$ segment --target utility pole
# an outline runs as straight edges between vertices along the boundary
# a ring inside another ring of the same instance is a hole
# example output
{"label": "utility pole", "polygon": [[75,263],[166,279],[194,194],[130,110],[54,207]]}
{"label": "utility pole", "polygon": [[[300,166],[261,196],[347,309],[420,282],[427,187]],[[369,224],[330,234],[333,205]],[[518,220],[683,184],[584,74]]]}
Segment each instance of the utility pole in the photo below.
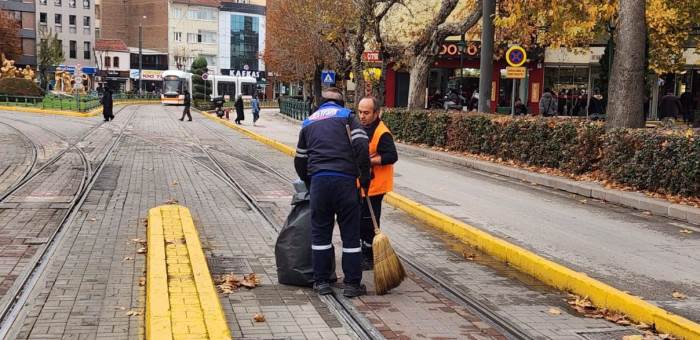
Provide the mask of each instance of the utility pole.
{"label": "utility pole", "polygon": [[492,88],[493,66],[494,40],[494,29],[493,18],[495,14],[495,0],[483,0],[482,31],[481,42],[480,65],[480,76],[479,91],[478,112],[491,112],[490,105],[491,92]]}
{"label": "utility pole", "polygon": [[[142,24],[142,20],[140,20],[139,27],[139,85],[138,83],[139,89],[139,94],[140,96],[143,92],[142,83],[142,55],[143,35]],[[142,19],[146,19],[148,17],[144,16],[143,15]]]}

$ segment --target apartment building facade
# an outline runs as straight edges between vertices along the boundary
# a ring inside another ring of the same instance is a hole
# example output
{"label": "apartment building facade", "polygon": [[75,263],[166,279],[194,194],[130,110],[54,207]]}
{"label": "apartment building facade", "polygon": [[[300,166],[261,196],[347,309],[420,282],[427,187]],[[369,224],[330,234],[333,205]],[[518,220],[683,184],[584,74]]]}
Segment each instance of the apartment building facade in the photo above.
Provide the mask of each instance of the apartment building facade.
{"label": "apartment building facade", "polygon": [[56,33],[62,44],[66,66],[96,66],[94,49],[95,41],[95,5],[94,0],[36,0],[36,29],[40,37],[44,34]]}
{"label": "apartment building facade", "polygon": [[216,0],[171,0],[169,4],[168,34],[169,56],[170,69],[189,70],[195,58],[201,55],[207,59],[209,69],[213,74],[217,69],[220,37],[219,26],[219,10],[220,2]]}
{"label": "apartment building facade", "polygon": [[25,66],[29,65],[35,68],[37,64],[36,51],[36,42],[37,36],[35,20],[35,0],[0,0],[0,9],[6,11],[12,15],[20,24],[21,29],[18,33],[21,39],[22,54],[15,60],[17,66]]}

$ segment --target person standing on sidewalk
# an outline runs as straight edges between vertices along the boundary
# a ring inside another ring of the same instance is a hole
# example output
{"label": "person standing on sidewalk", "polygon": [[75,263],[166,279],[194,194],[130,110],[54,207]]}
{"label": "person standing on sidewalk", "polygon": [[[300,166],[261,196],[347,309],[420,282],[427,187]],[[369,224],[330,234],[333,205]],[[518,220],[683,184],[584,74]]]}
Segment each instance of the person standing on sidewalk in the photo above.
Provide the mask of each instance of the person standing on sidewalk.
{"label": "person standing on sidewalk", "polygon": [[260,103],[258,99],[258,94],[254,95],[251,102],[253,118],[253,124],[255,127],[255,124],[259,118],[260,116]]}
{"label": "person standing on sidewalk", "polygon": [[191,113],[190,109],[191,105],[191,96],[188,90],[185,90],[184,95],[184,107],[182,117],[178,120],[183,121],[186,115],[188,117],[188,121],[192,121]]}
{"label": "person standing on sidewalk", "polygon": [[342,93],[337,88],[328,88],[322,92],[322,106],[304,121],[299,136],[294,163],[297,174],[306,184],[310,191],[312,261],[314,272],[314,289],[321,295],[331,294],[330,278],[333,267],[334,253],[332,237],[336,219],[340,228],[342,243],[342,264],[345,285],[343,293],[346,297],[354,297],[366,294],[366,288],[362,283],[360,227],[360,204],[357,183],[358,175],[361,188],[368,190],[370,185],[369,170],[368,136],[355,116],[345,107]]}
{"label": "person standing on sidewalk", "polygon": [[234,105],[236,112],[236,118],[235,120],[236,124],[240,125],[242,120],[244,120],[244,105],[242,97],[242,95],[238,95]]}
{"label": "person standing on sidewalk", "polygon": [[110,89],[106,88],[103,95],[101,99],[101,102],[103,106],[103,113],[104,121],[114,120],[113,109],[113,102],[112,93]]}
{"label": "person standing on sidewalk", "polygon": [[393,164],[399,160],[392,134],[380,118],[380,108],[377,99],[373,97],[365,97],[358,103],[358,110],[360,121],[369,139],[369,152],[371,167],[371,182],[368,190],[364,193],[370,197],[371,208],[363,198],[361,205],[361,235],[363,259],[362,266],[364,270],[374,270],[372,243],[375,234],[370,211],[370,207],[374,212],[377,224],[379,227],[382,202],[385,194],[393,190]]}

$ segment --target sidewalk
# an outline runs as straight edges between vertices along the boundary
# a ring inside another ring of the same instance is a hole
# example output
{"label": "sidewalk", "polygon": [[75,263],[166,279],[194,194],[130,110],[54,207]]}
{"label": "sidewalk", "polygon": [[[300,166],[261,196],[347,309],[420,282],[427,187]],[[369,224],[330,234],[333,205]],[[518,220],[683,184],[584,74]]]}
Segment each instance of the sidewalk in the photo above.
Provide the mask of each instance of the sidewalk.
{"label": "sidewalk", "polygon": [[[396,167],[395,191],[401,194],[448,215],[503,238],[561,264],[641,297],[666,309],[695,321],[700,321],[700,272],[690,268],[699,268],[700,262],[700,229],[692,225],[591,199],[510,178],[457,165],[400,152],[400,160]],[[257,127],[246,125],[250,130],[289,145],[295,145],[300,124],[292,122],[270,110],[264,110]],[[689,297],[685,300],[676,300],[671,296],[674,291],[682,292]]]}

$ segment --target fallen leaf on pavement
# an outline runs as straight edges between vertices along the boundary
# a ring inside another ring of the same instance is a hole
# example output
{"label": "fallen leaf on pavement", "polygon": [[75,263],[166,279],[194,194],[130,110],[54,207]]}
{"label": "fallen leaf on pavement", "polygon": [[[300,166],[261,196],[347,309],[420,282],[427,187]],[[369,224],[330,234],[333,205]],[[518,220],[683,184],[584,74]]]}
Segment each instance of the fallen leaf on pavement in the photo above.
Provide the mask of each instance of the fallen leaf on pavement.
{"label": "fallen leaf on pavement", "polygon": [[583,199],[579,201],[580,203],[584,204],[588,203],[588,200],[587,199]]}
{"label": "fallen leaf on pavement", "polygon": [[146,282],[146,278],[145,277],[141,277],[139,280],[139,286],[145,286]]}
{"label": "fallen leaf on pavement", "polygon": [[138,316],[142,314],[142,312],[138,310],[130,310],[125,314],[128,316]]}
{"label": "fallen leaf on pavement", "polygon": [[178,203],[179,201],[176,199],[169,199],[169,200],[164,203],[166,204],[173,205]]}
{"label": "fallen leaf on pavement", "polygon": [[687,297],[686,295],[682,293],[677,291],[673,291],[672,296],[677,299],[682,300],[686,299]]}
{"label": "fallen leaf on pavement", "polygon": [[258,313],[253,316],[253,320],[256,322],[264,322],[265,320],[265,316],[262,314]]}
{"label": "fallen leaf on pavement", "polygon": [[172,183],[173,187],[174,186],[179,184],[177,180],[174,180]]}
{"label": "fallen leaf on pavement", "polygon": [[256,275],[255,273],[252,273],[244,277],[244,279],[245,280],[241,281],[241,285],[245,287],[250,289],[255,288],[255,287],[260,285],[261,281],[260,280]]}
{"label": "fallen leaf on pavement", "polygon": [[463,251],[463,256],[466,260],[473,261],[476,259],[476,254],[474,253],[470,253],[466,251]]}
{"label": "fallen leaf on pavement", "polygon": [[89,218],[88,221],[93,222],[97,221],[97,219],[95,218]]}
{"label": "fallen leaf on pavement", "polygon": [[553,308],[549,308],[549,310],[547,312],[548,314],[553,315],[560,315],[561,313],[561,311],[557,308],[551,307]]}
{"label": "fallen leaf on pavement", "polygon": [[643,211],[642,213],[645,215],[651,215],[653,214],[649,211]]}
{"label": "fallen leaf on pavement", "polygon": [[137,252],[139,254],[145,254],[147,251],[148,250],[144,247],[142,247],[138,249]]}
{"label": "fallen leaf on pavement", "polygon": [[691,234],[694,232],[692,231],[693,230],[684,229],[680,230],[680,233],[687,234]]}
{"label": "fallen leaf on pavement", "polygon": [[125,257],[124,256],[123,261],[127,261],[132,260],[134,259],[131,257]]}
{"label": "fallen leaf on pavement", "polygon": [[641,335],[626,335],[628,336],[623,336],[622,340],[642,340],[645,338]]}

